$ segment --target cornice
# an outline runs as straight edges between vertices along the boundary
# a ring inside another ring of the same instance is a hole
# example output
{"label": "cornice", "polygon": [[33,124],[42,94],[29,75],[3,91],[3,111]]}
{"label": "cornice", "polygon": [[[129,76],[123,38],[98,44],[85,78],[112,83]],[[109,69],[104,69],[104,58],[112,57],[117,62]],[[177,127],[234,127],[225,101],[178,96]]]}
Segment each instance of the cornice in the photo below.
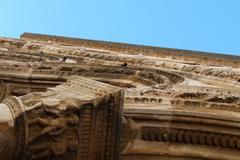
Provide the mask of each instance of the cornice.
{"label": "cornice", "polygon": [[148,46],[132,44],[112,42],[108,41],[91,40],[85,39],[76,38],[72,38],[60,36],[47,35],[41,34],[28,33],[24,33],[20,36],[22,40],[29,40],[46,42],[51,43],[56,43],[75,46],[81,46],[98,49],[99,50],[106,50],[114,52],[120,52],[130,54],[143,54],[143,55],[156,57],[167,58],[178,60],[191,61],[203,64],[220,65],[231,66],[235,67],[240,66],[240,58],[239,56],[227,55],[215,53],[197,51],[187,50],[168,48]]}

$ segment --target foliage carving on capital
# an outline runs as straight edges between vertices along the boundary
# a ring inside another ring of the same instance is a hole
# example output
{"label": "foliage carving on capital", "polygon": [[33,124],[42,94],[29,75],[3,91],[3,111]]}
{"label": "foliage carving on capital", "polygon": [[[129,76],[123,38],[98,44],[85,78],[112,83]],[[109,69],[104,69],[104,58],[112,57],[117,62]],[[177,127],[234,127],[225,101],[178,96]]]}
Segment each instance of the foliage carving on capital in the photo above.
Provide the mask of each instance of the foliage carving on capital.
{"label": "foliage carving on capital", "polygon": [[[34,92],[23,96],[17,97],[12,96],[3,101],[12,109],[15,120],[15,124],[17,140],[19,142],[16,149],[15,157],[19,157],[15,160],[41,160],[45,159],[54,160],[62,160],[67,159],[72,160],[76,160],[80,158],[94,159],[100,156],[102,160],[114,160],[119,157],[120,134],[115,130],[119,129],[121,121],[121,110],[123,94],[120,88],[112,86],[84,78],[77,77],[64,84],[48,90],[47,92]],[[93,84],[87,86],[84,84]]]}

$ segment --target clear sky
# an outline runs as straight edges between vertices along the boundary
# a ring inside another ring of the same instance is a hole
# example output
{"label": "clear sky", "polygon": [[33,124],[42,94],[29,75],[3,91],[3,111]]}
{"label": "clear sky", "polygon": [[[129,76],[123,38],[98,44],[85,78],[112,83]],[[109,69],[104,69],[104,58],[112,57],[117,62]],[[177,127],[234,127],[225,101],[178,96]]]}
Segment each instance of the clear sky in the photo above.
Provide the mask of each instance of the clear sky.
{"label": "clear sky", "polygon": [[0,0],[0,36],[14,37],[18,37],[24,32],[31,32],[92,39],[131,43],[164,47],[204,51],[240,55],[240,0]]}

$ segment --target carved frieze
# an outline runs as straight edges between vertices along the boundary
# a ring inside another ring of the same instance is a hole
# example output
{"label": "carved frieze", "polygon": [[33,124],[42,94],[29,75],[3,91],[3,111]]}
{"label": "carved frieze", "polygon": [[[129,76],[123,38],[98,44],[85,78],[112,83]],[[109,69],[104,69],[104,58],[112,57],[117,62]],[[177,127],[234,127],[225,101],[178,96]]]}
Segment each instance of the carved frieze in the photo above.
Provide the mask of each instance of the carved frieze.
{"label": "carved frieze", "polygon": [[[168,159],[179,160],[186,159],[239,160],[240,132],[239,128],[240,84],[239,56],[227,56],[197,52],[122,44],[33,34],[24,34],[20,40],[4,38],[0,38],[0,100],[5,99],[4,103],[8,105],[12,111],[15,119],[16,141],[15,158],[30,159],[47,159],[51,160],[66,159],[93,160],[98,159],[110,160],[119,158],[119,153],[122,160],[155,160]],[[124,104],[123,115],[121,109]],[[123,89],[125,94],[123,99]]]}

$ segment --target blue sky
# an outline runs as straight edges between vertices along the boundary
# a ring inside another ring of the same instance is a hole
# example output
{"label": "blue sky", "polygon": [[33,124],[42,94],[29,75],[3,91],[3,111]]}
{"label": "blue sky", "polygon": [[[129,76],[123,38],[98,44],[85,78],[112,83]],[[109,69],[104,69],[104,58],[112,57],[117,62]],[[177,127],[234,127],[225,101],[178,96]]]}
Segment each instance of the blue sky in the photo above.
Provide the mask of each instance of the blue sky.
{"label": "blue sky", "polygon": [[24,32],[31,32],[92,39],[131,43],[164,47],[204,51],[240,55],[240,0],[0,0],[0,36],[14,37],[18,37]]}

